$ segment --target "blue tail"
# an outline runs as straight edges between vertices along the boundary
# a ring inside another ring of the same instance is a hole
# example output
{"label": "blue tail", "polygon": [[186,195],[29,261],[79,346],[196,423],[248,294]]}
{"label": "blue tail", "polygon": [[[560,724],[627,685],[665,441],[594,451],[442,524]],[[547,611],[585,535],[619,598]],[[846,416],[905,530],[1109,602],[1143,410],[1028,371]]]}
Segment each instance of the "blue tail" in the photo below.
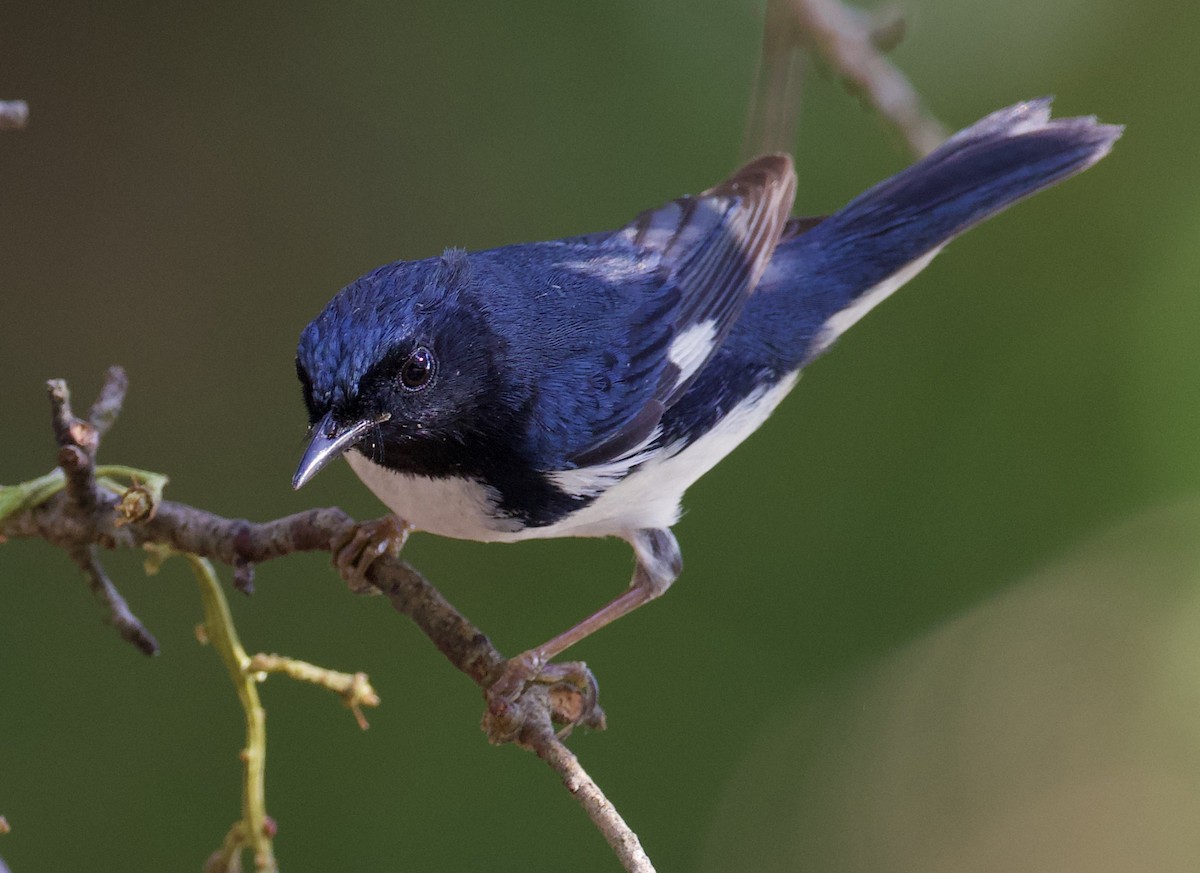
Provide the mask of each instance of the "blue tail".
{"label": "blue tail", "polygon": [[[1021,199],[1084,170],[1105,156],[1122,132],[1122,127],[1099,124],[1091,117],[1050,120],[1050,99],[1039,99],[1000,110],[956,134],[922,160],[857,197],[836,214],[807,229],[802,221],[793,222],[792,235],[781,243],[754,296],[782,292],[792,325],[802,335],[793,337],[792,349],[804,349],[801,363],[815,357],[867,311],[919,271],[948,240]],[[802,312],[802,326],[795,319]]]}

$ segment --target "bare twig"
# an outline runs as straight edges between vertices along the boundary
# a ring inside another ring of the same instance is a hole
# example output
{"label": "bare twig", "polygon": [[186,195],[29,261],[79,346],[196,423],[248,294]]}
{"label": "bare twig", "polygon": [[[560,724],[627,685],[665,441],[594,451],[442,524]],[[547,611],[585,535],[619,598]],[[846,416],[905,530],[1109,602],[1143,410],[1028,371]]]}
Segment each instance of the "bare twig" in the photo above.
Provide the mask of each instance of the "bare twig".
{"label": "bare twig", "polygon": [[72,557],[84,573],[94,594],[108,609],[109,619],[121,637],[146,655],[157,655],[159,650],[158,642],[129,608],[127,603],[105,572],[97,557],[95,545],[89,545],[73,551]]}
{"label": "bare twig", "polygon": [[0,130],[23,129],[27,126],[29,114],[28,104],[22,100],[0,101]]}
{"label": "bare twig", "polygon": [[128,386],[128,380],[124,370],[117,365],[107,369],[101,389],[89,412],[89,421],[95,429],[98,437],[102,438],[116,421],[122,407]]}
{"label": "bare twig", "polygon": [[654,869],[637,836],[625,822],[617,810],[582,766],[575,755],[562,743],[549,724],[549,722],[530,730],[517,742],[532,751],[558,773],[567,789],[576,799],[613,850],[625,870],[631,873],[654,873]]}
{"label": "bare twig", "polygon": [[947,130],[923,106],[921,99],[902,72],[882,55],[902,34],[902,21],[894,16],[880,20],[836,0],[769,0],[763,54],[746,135],[747,146],[766,145],[765,151],[787,149],[788,142],[778,140],[793,129],[800,62],[789,49],[796,45],[810,49],[832,69],[862,101],[899,132],[914,155],[925,156],[946,138]]}
{"label": "bare twig", "polygon": [[808,60],[807,53],[801,50],[802,39],[788,0],[768,0],[762,42],[754,86],[749,103],[742,147],[742,161],[748,161],[761,154],[781,152],[789,153],[793,150],[803,82]]}
{"label": "bare twig", "polygon": [[791,0],[791,5],[802,33],[812,46],[849,85],[860,94],[863,100],[887,122],[899,131],[914,155],[923,156],[937,147],[947,136],[946,128],[925,110],[919,96],[903,74],[880,53],[868,19],[836,0]]}
{"label": "bare twig", "polygon": [[[154,519],[161,505],[166,476],[117,465],[95,465],[101,435],[114,423],[124,398],[127,380],[120,368],[111,368],[87,421],[74,416],[66,383],[57,379],[48,383],[54,433],[63,467],[45,476],[13,486],[0,486],[0,543],[7,536],[40,535],[67,551],[83,571],[97,597],[107,606],[110,620],[122,637],[147,654],[157,653],[158,644],[135,616],[103,568],[97,553],[97,546],[139,545],[148,550],[147,572],[153,572],[161,560],[175,552],[168,543],[144,537],[129,537]],[[205,638],[218,650],[234,681],[245,714],[248,738],[241,757],[244,763],[242,816],[205,866],[210,873],[234,873],[241,870],[241,854],[249,849],[259,873],[274,873],[277,869],[272,846],[275,825],[265,812],[265,718],[256,687],[264,666],[254,664],[239,642],[225,599],[209,560],[195,554],[186,554],[196,575],[205,609]],[[310,675],[297,678],[324,676],[324,683],[337,690],[362,724],[361,707],[379,703],[364,674],[341,674],[298,661]],[[242,532],[244,522],[224,524],[230,538]],[[249,566],[243,558],[235,566]],[[177,541],[186,546],[186,536]]]}
{"label": "bare twig", "polygon": [[71,408],[69,391],[65,381],[56,379],[46,382],[51,405],[53,431],[59,447],[58,462],[66,477],[66,489],[73,502],[85,513],[94,513],[98,505],[94,461],[99,442],[99,434],[96,428],[88,422],[75,417]]}

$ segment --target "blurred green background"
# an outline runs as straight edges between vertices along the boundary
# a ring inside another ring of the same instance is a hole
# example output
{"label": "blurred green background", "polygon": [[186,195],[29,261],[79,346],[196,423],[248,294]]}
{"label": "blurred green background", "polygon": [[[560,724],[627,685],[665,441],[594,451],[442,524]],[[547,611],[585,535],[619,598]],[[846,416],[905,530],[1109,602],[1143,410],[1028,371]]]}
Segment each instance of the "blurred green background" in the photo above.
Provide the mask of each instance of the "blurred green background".
{"label": "blurred green background", "polygon": [[[570,741],[664,869],[1100,869],[1128,858],[1095,850],[1097,833],[1134,853],[1126,869],[1194,869],[1200,860],[1200,702],[1197,654],[1200,511],[1187,499],[1200,493],[1200,179],[1195,48],[1200,6],[1178,1],[908,0],[909,35],[894,55],[938,116],[955,128],[1019,99],[1056,93],[1058,114],[1094,114],[1129,128],[1108,161],[967,235],[814,366],[766,428],[690,491],[678,532],[688,569],[671,594],[579,647],[600,680],[611,729]],[[25,3],[0,13],[0,97],[30,101],[30,129],[0,136],[0,400],[0,483],[33,478],[54,464],[43,380],[66,376],[83,402],[111,362],[128,368],[132,392],[101,457],[171,474],[170,497],[223,513],[264,519],[327,503],[367,518],[381,509],[341,464],[298,494],[288,487],[306,427],[292,363],[297,333],[340,286],[381,262],[617,227],[642,208],[709,185],[735,166],[760,37],[762,2],[266,3]],[[145,579],[135,555],[111,555],[107,566],[164,650],[150,661],[116,639],[69,561],[38,541],[0,547],[0,810],[14,825],[0,851],[14,871],[197,869],[237,815],[241,717],[221,664],[191,636],[201,608],[181,562]],[[351,597],[319,556],[299,556],[259,568],[257,595],[232,601],[246,646],[370,673],[385,701],[365,734],[327,694],[273,679],[262,690],[269,715],[268,800],[284,870],[615,870],[616,861],[550,771],[525,753],[483,741],[480,694],[380,599]],[[416,536],[407,555],[508,653],[544,640],[624,587],[632,561],[624,543],[577,540],[492,547]],[[807,82],[797,148],[801,213],[827,212],[909,161],[898,140],[826,75]],[[1036,852],[1044,842],[1063,850],[1002,863],[996,844]],[[955,648],[921,655],[949,634]]]}

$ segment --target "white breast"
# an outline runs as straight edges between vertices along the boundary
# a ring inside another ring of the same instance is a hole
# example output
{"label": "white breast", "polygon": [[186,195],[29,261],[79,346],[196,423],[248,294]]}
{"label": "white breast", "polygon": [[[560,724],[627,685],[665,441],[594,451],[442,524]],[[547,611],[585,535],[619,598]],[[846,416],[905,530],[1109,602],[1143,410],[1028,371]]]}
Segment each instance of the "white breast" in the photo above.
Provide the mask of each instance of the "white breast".
{"label": "white breast", "polygon": [[521,522],[509,517],[497,517],[497,494],[493,489],[473,479],[459,478],[438,479],[396,472],[370,462],[359,452],[347,452],[346,457],[351,467],[368,488],[394,513],[416,529],[454,538],[481,541],[509,541],[522,538],[520,534]]}

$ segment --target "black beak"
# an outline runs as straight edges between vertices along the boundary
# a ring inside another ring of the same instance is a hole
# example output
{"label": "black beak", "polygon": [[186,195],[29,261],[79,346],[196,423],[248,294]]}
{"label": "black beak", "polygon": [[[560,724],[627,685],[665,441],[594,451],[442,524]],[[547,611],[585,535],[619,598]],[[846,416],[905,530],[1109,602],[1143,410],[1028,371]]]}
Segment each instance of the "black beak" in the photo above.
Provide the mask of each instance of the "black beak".
{"label": "black beak", "polygon": [[304,485],[331,461],[363,439],[371,428],[391,417],[386,413],[379,417],[360,420],[346,427],[339,427],[329,412],[313,427],[311,438],[292,480],[293,489],[298,489]]}

